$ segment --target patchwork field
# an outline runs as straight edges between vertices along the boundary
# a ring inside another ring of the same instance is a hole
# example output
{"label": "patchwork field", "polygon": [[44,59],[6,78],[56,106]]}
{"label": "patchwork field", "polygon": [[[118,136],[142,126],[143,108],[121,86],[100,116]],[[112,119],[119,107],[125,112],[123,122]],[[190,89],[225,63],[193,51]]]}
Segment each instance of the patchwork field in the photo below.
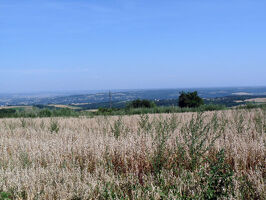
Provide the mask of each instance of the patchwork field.
{"label": "patchwork field", "polygon": [[0,106],[0,109],[32,109],[32,106]]}
{"label": "patchwork field", "polygon": [[244,101],[251,102],[264,103],[266,102],[266,98],[256,98],[252,99],[248,99]]}
{"label": "patchwork field", "polygon": [[77,118],[36,118],[0,119],[0,199],[123,199],[265,199],[265,151],[266,113],[265,109],[247,109],[245,110],[231,110],[214,112],[194,113],[166,114],[98,117],[90,118],[83,117]]}
{"label": "patchwork field", "polygon": [[59,105],[54,104],[50,104],[47,106],[51,106],[57,108],[62,108],[75,109],[79,109],[79,107],[76,107],[68,105],[63,105],[57,104]]}

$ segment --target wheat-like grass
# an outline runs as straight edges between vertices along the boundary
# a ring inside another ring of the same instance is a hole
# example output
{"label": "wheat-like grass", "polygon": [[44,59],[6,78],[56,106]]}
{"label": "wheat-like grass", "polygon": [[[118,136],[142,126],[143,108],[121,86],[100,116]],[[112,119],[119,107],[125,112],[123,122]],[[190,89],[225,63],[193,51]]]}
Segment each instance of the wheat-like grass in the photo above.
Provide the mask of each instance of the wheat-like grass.
{"label": "wheat-like grass", "polygon": [[[100,116],[92,118],[81,117],[75,118],[0,119],[0,191],[9,193],[13,199],[101,199],[110,198],[119,199],[123,193],[129,199],[175,199],[184,195],[190,196],[201,192],[198,173],[202,167],[207,169],[208,164],[198,159],[195,170],[191,165],[192,154],[189,153],[189,146],[184,135],[185,128],[196,114],[190,113],[180,114],[151,114],[146,116],[146,121],[141,124],[139,115],[116,117],[118,116],[108,117]],[[208,123],[213,120],[209,131],[206,130],[207,138],[203,145],[211,148],[206,150],[203,156],[215,160],[215,155],[220,149],[225,149],[225,160],[234,172],[233,180],[235,187],[235,194],[227,198],[240,199],[253,192],[258,199],[263,199],[265,194],[265,110],[259,109],[252,110],[235,110],[203,113],[202,118],[204,124]],[[177,147],[177,143],[184,145],[184,152],[185,160],[181,160],[180,152]],[[162,196],[163,188],[174,185],[177,189],[167,189],[167,197]],[[212,139],[219,135],[220,135],[211,146]],[[164,187],[157,181],[163,179]],[[248,194],[242,192],[247,189]],[[162,131],[166,135],[161,135]]]}

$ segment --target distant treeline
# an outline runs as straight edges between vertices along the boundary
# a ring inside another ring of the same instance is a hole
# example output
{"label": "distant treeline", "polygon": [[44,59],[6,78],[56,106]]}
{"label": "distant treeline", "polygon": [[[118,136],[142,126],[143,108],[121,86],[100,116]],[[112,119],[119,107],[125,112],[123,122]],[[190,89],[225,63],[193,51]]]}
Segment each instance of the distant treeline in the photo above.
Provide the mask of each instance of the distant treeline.
{"label": "distant treeline", "polygon": [[204,100],[205,104],[211,104],[226,105],[224,106],[229,107],[238,106],[244,104],[248,104],[248,102],[241,102],[249,99],[260,98],[266,98],[266,95],[231,95],[233,96],[219,97],[215,98],[207,99]]}
{"label": "distant treeline", "polygon": [[[215,104],[222,105],[228,107],[238,106],[244,104],[248,103],[246,102],[236,102],[239,101],[243,101],[247,99],[257,98],[261,98],[266,97],[266,95],[249,95],[239,96],[236,95],[232,96],[220,97],[208,99],[203,99],[205,105]],[[101,102],[99,103],[92,103],[80,105],[71,105],[77,107],[81,109],[92,109],[105,108],[109,108],[111,103],[107,102]],[[161,99],[159,100],[151,100],[149,101],[153,101],[155,105],[159,107],[163,106],[167,107],[168,106],[178,106],[178,99]],[[131,101],[113,101],[112,104],[112,108],[117,108],[119,109],[127,107],[127,105],[131,103]]]}
{"label": "distant treeline", "polygon": [[81,115],[82,113],[77,111],[65,108],[59,109],[54,109],[44,108],[40,109],[36,107],[32,107],[34,108],[29,110],[13,109],[14,108],[6,109],[0,109],[0,118],[21,118],[25,117],[27,118],[46,117],[76,117]]}
{"label": "distant treeline", "polygon": [[[107,115],[128,115],[135,114],[158,113],[165,113],[188,112],[208,111],[221,110],[228,109],[233,106],[246,105],[241,108],[248,108],[265,107],[265,105],[256,104],[248,102],[244,102],[244,100],[252,98],[262,97],[264,96],[231,96],[219,98],[209,99],[203,99],[199,97],[197,91],[192,92],[181,92],[179,98],[177,99],[155,100],[155,101],[147,99],[138,99],[131,101],[114,101],[111,105],[110,102],[106,102],[90,104],[75,105],[71,105],[72,107],[76,107],[76,109],[65,108],[61,108],[48,105],[36,105],[32,107],[32,109],[15,108],[5,109],[0,109],[0,118],[9,117],[73,117],[84,116]],[[97,109],[97,111],[86,111],[90,109]],[[110,109],[110,105],[112,106]]]}
{"label": "distant treeline", "polygon": [[[167,106],[148,108],[143,107],[141,108],[125,108],[121,109],[115,108],[101,108],[93,112],[89,111],[75,110],[67,108],[63,108],[55,109],[44,108],[40,109],[41,108],[34,107],[30,110],[8,109],[0,109],[0,118],[31,118],[54,117],[78,117],[82,116],[87,117],[93,117],[99,115],[132,115],[136,114],[161,113],[171,113],[194,112],[213,111],[231,109],[222,105],[214,105],[210,104],[208,105],[204,105],[194,108],[182,108],[175,106]],[[243,106],[232,109],[244,109],[261,108],[266,109],[266,104],[248,104]]]}

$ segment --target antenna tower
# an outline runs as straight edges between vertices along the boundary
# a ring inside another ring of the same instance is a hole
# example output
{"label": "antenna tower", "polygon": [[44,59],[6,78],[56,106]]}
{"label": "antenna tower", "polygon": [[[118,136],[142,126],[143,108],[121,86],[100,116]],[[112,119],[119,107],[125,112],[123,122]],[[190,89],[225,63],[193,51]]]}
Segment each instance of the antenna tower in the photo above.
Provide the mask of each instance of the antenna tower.
{"label": "antenna tower", "polygon": [[110,90],[109,91],[109,105],[111,109],[112,107],[112,94]]}

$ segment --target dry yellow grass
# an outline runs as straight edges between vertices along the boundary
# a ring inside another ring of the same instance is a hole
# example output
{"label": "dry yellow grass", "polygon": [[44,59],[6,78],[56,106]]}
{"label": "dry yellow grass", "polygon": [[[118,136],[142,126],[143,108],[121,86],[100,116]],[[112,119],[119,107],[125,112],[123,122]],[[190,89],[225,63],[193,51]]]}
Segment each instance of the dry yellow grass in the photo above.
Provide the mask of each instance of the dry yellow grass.
{"label": "dry yellow grass", "polygon": [[6,109],[17,108],[21,108],[30,109],[33,107],[31,106],[0,106],[0,109]]}
{"label": "dry yellow grass", "polygon": [[52,106],[58,108],[64,108],[75,109],[79,109],[79,107],[70,106],[70,105],[56,104],[50,104],[47,106]]}
{"label": "dry yellow grass", "polygon": [[[166,198],[162,196],[163,188],[157,181],[152,159],[158,150],[156,140],[160,127],[160,122],[166,121],[171,123],[165,142],[162,159],[163,167],[158,176],[164,178],[164,185],[175,185],[179,194],[193,195],[201,190],[197,175],[200,168],[191,172],[189,162],[189,154],[186,160],[181,161],[175,142],[184,143],[183,129],[191,120],[193,113],[183,113],[181,114],[157,114],[145,116],[148,121],[143,125],[144,120],[140,121],[140,116],[106,117],[102,116],[91,118],[47,118],[25,119],[0,119],[0,191],[8,192],[14,199],[106,199],[111,198],[113,193],[113,199],[120,199],[119,193],[128,195],[126,199],[175,199],[179,196],[170,188]],[[235,186],[235,194],[227,198],[239,199],[243,197],[241,190],[255,193],[252,197],[263,199],[265,194],[265,110],[258,109],[256,110],[221,111],[216,113],[221,135],[215,142],[212,148],[207,151],[204,156],[215,160],[214,155],[221,149],[225,149],[225,156],[226,162],[234,171],[233,181]],[[204,112],[204,123],[210,122],[214,118],[215,112]],[[208,139],[204,145],[208,146],[216,130],[214,125],[208,133]],[[250,189],[240,181],[241,177],[250,183]],[[184,171],[176,171],[182,163]],[[201,167],[209,167],[204,162]],[[191,179],[185,179],[186,175],[190,175]],[[248,194],[244,194],[244,198],[249,198]]]}
{"label": "dry yellow grass", "polygon": [[251,102],[264,103],[266,102],[266,98],[252,98],[254,99],[250,99],[244,100],[247,102]]}

